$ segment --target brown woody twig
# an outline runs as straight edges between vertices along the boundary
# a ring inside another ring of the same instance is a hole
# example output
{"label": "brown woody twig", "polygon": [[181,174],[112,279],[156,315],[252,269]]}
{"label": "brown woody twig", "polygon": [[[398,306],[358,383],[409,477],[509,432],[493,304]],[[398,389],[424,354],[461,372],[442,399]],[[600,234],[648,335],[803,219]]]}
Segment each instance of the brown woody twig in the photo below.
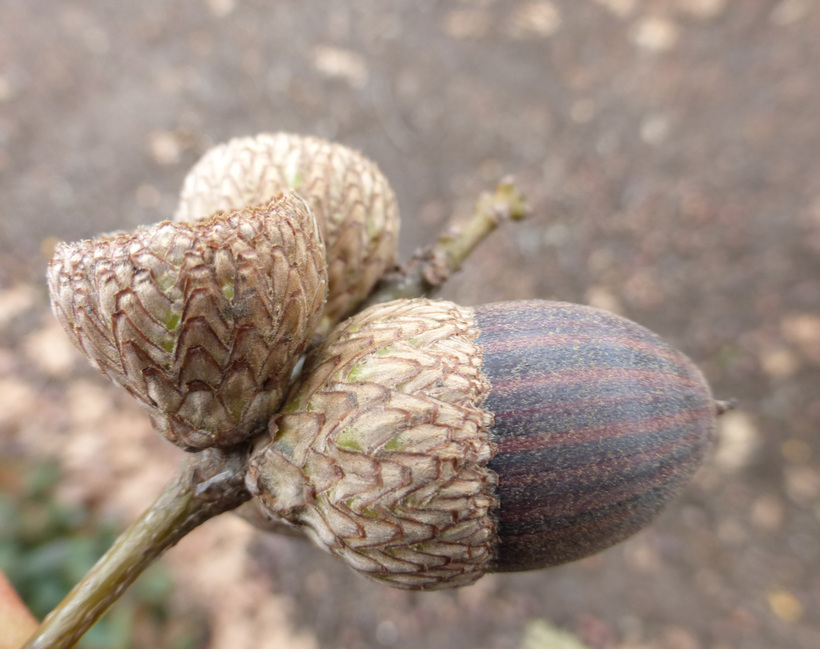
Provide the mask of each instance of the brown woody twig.
{"label": "brown woody twig", "polygon": [[521,220],[530,214],[523,195],[511,178],[504,178],[494,192],[483,194],[476,203],[473,213],[464,223],[450,224],[438,237],[433,245],[417,253],[405,267],[383,278],[361,308],[396,299],[420,297],[434,295],[452,274],[460,270],[463,263],[473,250],[505,220]]}

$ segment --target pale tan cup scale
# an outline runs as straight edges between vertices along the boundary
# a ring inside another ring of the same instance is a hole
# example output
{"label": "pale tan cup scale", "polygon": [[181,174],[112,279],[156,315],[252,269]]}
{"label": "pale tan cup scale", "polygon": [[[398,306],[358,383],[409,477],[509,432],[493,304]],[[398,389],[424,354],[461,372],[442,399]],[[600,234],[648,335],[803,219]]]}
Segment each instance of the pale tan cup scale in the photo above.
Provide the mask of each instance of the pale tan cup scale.
{"label": "pale tan cup scale", "polygon": [[263,202],[284,190],[296,191],[309,203],[322,230],[326,245],[329,289],[322,330],[327,332],[367,297],[378,280],[395,263],[399,225],[399,214],[393,189],[374,162],[350,148],[314,137],[283,133],[263,133],[253,136],[236,138],[210,149],[195,165],[185,179],[175,221],[194,222],[207,218],[219,210],[228,210]]}

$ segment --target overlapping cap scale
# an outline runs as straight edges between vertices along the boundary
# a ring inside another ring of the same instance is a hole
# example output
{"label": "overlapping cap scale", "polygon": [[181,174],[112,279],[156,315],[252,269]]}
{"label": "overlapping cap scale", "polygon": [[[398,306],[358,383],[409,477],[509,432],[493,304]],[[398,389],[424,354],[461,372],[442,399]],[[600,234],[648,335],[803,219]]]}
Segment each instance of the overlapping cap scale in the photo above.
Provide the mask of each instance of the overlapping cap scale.
{"label": "overlapping cap scale", "polygon": [[339,556],[364,575],[399,588],[432,589],[468,585],[482,575],[493,555],[495,525],[491,515],[495,477],[485,466],[492,455],[489,428],[493,417],[479,407],[490,387],[481,372],[476,329],[469,310],[447,302],[405,300],[369,308],[337,328],[308,363],[300,385],[292,391],[281,414],[271,424],[270,436],[260,436],[250,462],[248,485],[270,517],[300,525],[322,547]]}
{"label": "overlapping cap scale", "polygon": [[239,443],[264,426],[283,398],[291,371],[317,326],[328,289],[323,245],[317,222],[305,201],[296,195],[284,194],[256,207],[221,213],[195,224],[165,222],[123,233],[58,246],[47,273],[54,313],[74,343],[102,373],[126,389],[149,409],[156,429],[173,442],[190,450]]}
{"label": "overlapping cap scale", "polygon": [[329,289],[323,328],[327,330],[355,308],[369,294],[378,279],[395,263],[399,225],[399,214],[393,190],[374,162],[352,149],[317,138],[285,133],[265,133],[254,136],[237,138],[209,150],[191,170],[184,183],[175,220],[193,222],[207,218],[217,211],[234,209],[263,202],[283,190],[296,190],[311,206],[323,231],[327,250]]}

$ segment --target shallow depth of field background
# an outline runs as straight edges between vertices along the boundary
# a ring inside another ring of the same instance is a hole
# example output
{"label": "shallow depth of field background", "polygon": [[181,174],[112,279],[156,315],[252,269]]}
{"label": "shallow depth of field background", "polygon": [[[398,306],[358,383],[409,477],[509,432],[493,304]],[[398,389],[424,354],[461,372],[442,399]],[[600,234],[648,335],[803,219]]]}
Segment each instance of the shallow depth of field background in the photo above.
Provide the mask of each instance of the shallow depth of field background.
{"label": "shallow depth of field background", "polygon": [[650,529],[602,555],[549,571],[488,577],[459,592],[407,593],[372,584],[307,544],[259,534],[231,515],[212,520],[169,553],[160,569],[170,577],[159,611],[136,605],[124,631],[134,647],[281,648],[450,647],[454,649],[555,648],[545,640],[549,625],[569,632],[591,649],[816,649],[820,644],[820,131],[820,4],[815,0],[529,0],[266,2],[261,0],[113,3],[90,0],[6,0],[0,3],[0,487],[5,503],[0,514],[32,520],[44,506],[19,500],[44,460],[55,462],[61,480],[50,497],[62,507],[124,526],[148,504],[172,471],[181,453],[154,434],[142,412],[75,353],[50,314],[43,276],[53,244],[171,218],[184,174],[208,147],[234,136],[279,130],[319,135],[352,146],[377,161],[395,187],[403,217],[402,258],[430,240],[449,216],[468,213],[476,197],[506,174],[514,175],[534,209],[531,220],[504,228],[474,254],[443,296],[466,304],[535,297],[586,303],[626,315],[665,336],[700,364],[720,398],[736,398],[740,409],[724,418],[711,455],[692,487]]}

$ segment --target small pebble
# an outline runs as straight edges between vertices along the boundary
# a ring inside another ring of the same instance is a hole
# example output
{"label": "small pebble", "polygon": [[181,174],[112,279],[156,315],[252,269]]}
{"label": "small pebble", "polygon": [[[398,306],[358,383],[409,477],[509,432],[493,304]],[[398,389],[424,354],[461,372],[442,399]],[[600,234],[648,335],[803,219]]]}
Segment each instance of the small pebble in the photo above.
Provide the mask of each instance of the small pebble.
{"label": "small pebble", "polygon": [[29,334],[23,342],[23,352],[31,363],[45,374],[54,377],[67,376],[81,358],[80,354],[72,345],[57,321],[50,318],[47,325]]}
{"label": "small pebble", "polygon": [[793,624],[799,621],[803,616],[804,611],[801,603],[791,592],[780,589],[769,591],[768,596],[769,606],[772,611],[780,620],[789,624]]}
{"label": "small pebble", "polygon": [[576,636],[566,631],[556,628],[546,621],[540,619],[536,619],[529,622],[524,630],[524,634],[520,649],[589,649],[586,645],[579,640]]}
{"label": "small pebble", "polygon": [[211,14],[218,18],[222,18],[233,12],[236,6],[235,0],[207,0],[208,9],[210,10]]}
{"label": "small pebble", "polygon": [[785,483],[786,491],[791,500],[800,505],[810,505],[815,503],[820,497],[820,473],[810,466],[806,465],[798,465],[785,467]]}
{"label": "small pebble", "polygon": [[155,131],[149,134],[149,150],[155,162],[160,165],[167,166],[179,163],[181,155],[181,147],[177,138],[173,132],[169,131]]}
{"label": "small pebble", "polygon": [[758,498],[753,504],[751,511],[751,520],[753,525],[759,529],[769,532],[776,532],[782,525],[785,517],[783,505],[778,498],[770,494],[766,494]]}
{"label": "small pebble", "polygon": [[653,52],[664,52],[673,49],[677,43],[679,36],[678,26],[668,18],[657,16],[648,16],[639,20],[632,31],[631,36],[633,43],[642,49]]}
{"label": "small pebble", "polygon": [[556,6],[547,0],[536,0],[517,7],[508,20],[506,32],[512,37],[517,39],[538,38],[543,38],[551,36],[559,29],[561,22],[561,16]]}
{"label": "small pebble", "polygon": [[754,459],[761,443],[760,434],[752,417],[743,411],[729,411],[718,420],[717,444],[713,459],[714,463],[725,471],[731,472],[740,470],[749,465]]}
{"label": "small pebble", "polygon": [[445,15],[442,27],[444,32],[449,36],[459,40],[480,38],[486,35],[489,31],[493,24],[493,19],[487,12],[479,10],[454,10]]}
{"label": "small pebble", "polygon": [[781,345],[769,349],[765,349],[759,352],[759,361],[764,372],[772,378],[777,379],[787,378],[795,374],[800,368],[800,361],[797,355],[793,353],[791,349]]}
{"label": "small pebble", "polygon": [[815,6],[814,0],[781,0],[772,10],[770,14],[770,19],[772,23],[781,26],[786,26],[800,21],[808,16]]}
{"label": "small pebble", "polygon": [[634,11],[637,4],[637,0],[595,0],[595,2],[603,7],[619,18],[624,18],[630,16]]}
{"label": "small pebble", "polygon": [[355,88],[361,88],[365,86],[369,77],[369,71],[365,59],[360,55],[352,51],[340,48],[327,46],[319,46],[314,49],[314,68],[328,77],[342,79]]}
{"label": "small pebble", "polygon": [[685,13],[704,20],[713,18],[723,13],[727,5],[727,0],[677,0],[677,7],[680,12]]}
{"label": "small pebble", "polygon": [[36,303],[37,299],[37,295],[33,286],[26,284],[20,284],[11,288],[0,291],[0,329],[12,322],[18,317],[33,307]]}

